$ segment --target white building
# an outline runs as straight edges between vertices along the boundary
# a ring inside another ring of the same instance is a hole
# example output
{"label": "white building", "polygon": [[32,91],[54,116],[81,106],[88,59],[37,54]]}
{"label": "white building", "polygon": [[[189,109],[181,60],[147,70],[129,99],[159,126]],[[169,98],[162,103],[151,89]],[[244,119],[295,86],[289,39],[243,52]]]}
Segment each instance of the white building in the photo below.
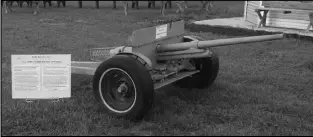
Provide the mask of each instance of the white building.
{"label": "white building", "polygon": [[[289,12],[279,11],[269,11],[267,15],[266,24],[267,26],[272,27],[292,28],[299,29],[306,29],[310,21],[309,15],[309,11],[293,11]],[[259,20],[259,18],[255,10],[258,7],[266,7],[295,9],[306,10],[311,10],[313,13],[313,1],[261,1],[245,1],[244,18],[245,21],[252,23],[256,25],[258,24]],[[313,30],[312,26],[310,30]]]}

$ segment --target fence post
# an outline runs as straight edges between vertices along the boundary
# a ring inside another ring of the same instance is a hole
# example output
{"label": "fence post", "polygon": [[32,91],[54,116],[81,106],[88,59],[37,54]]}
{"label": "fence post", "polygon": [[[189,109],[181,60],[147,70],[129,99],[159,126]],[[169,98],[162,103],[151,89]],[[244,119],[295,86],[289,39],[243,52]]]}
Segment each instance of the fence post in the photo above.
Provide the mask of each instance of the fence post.
{"label": "fence post", "polygon": [[167,9],[167,3],[169,7],[171,10],[172,8],[172,1],[167,1],[166,7]]}
{"label": "fence post", "polygon": [[96,8],[99,9],[99,0],[96,0]]}
{"label": "fence post", "polygon": [[116,5],[116,1],[113,1],[113,9],[117,9]]}
{"label": "fence post", "polygon": [[63,6],[66,7],[66,1],[64,0],[63,2]]}
{"label": "fence post", "polygon": [[148,8],[151,8],[152,1],[150,0],[148,0]]}
{"label": "fence post", "polygon": [[60,8],[61,2],[64,8],[65,6],[66,8],[66,1],[64,0],[59,1],[61,0],[57,1],[58,8]]}
{"label": "fence post", "polygon": [[139,1],[132,1],[132,8],[140,9],[139,8]]}
{"label": "fence post", "polygon": [[79,0],[78,2],[79,8],[82,8],[82,0]]}

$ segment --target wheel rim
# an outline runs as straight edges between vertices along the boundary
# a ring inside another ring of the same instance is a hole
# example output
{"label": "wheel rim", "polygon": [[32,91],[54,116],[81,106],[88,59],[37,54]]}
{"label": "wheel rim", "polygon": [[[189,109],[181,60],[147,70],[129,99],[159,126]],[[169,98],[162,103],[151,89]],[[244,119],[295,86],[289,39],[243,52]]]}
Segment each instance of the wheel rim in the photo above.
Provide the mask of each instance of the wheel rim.
{"label": "wheel rim", "polygon": [[102,101],[107,107],[109,109],[114,112],[119,113],[126,113],[132,109],[136,101],[137,94],[135,85],[133,80],[128,73],[121,69],[117,68],[109,68],[101,75],[99,83],[99,88],[100,96]]}

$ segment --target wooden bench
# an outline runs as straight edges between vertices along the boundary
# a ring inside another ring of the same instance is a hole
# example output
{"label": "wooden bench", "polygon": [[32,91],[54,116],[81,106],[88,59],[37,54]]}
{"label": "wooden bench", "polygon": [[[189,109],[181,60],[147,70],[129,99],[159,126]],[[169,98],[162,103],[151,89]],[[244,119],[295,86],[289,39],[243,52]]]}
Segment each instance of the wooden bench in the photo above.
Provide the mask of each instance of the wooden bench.
{"label": "wooden bench", "polygon": [[[266,20],[268,11],[284,11],[286,13],[290,13],[294,11],[295,12],[299,11],[302,12],[306,12],[310,13],[308,14],[310,21],[306,30],[307,31],[309,32],[310,28],[313,27],[313,10],[307,10],[293,9],[277,8],[270,8],[264,7],[266,8],[260,7],[258,8],[256,8],[255,11],[257,14],[260,20],[257,27],[258,27],[258,28],[262,26],[265,27],[266,25]],[[261,11],[265,11],[264,12],[263,16],[261,15]]]}

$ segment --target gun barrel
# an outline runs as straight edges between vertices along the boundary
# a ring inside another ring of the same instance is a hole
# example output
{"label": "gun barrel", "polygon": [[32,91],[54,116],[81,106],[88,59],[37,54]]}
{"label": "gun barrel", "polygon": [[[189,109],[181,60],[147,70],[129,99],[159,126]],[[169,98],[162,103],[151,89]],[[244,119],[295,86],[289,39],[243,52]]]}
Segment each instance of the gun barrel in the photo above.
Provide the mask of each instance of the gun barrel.
{"label": "gun barrel", "polygon": [[171,44],[159,45],[157,48],[157,52],[169,52],[173,51],[186,50],[193,47],[193,48],[197,48],[202,49],[212,47],[226,46],[230,45],[248,43],[257,42],[275,40],[284,38],[284,34],[275,34],[273,35],[256,36],[248,37],[235,38],[223,39],[214,40],[200,41],[196,41],[179,43]]}

